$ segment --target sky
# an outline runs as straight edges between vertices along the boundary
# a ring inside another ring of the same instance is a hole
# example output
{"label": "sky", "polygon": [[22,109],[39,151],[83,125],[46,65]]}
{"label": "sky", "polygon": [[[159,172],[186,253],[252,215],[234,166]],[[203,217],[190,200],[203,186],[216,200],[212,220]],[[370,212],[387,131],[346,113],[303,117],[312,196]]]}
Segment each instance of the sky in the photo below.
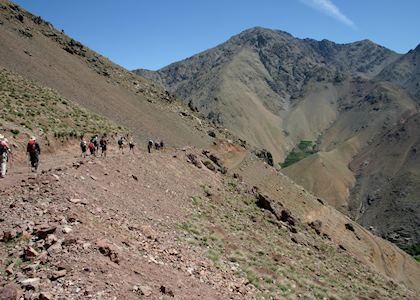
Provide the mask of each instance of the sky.
{"label": "sky", "polygon": [[286,31],[299,38],[327,39],[339,43],[346,43],[367,39],[400,53],[405,53],[414,48],[420,43],[420,16],[420,0],[239,0],[122,0],[118,1],[112,0],[13,0],[17,4],[50,22],[58,29],[115,62],[130,70],[141,68],[156,70],[176,61],[181,60],[217,45],[246,29],[257,26]]}

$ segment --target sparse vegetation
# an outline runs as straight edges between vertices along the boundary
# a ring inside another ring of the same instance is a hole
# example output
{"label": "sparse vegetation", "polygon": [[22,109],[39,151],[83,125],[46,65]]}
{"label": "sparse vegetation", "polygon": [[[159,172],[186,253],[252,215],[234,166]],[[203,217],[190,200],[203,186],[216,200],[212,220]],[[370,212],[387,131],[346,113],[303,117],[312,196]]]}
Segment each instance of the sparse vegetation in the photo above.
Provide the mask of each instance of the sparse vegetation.
{"label": "sparse vegetation", "polygon": [[288,155],[283,163],[279,163],[281,167],[281,168],[285,168],[317,152],[316,148],[316,144],[311,141],[302,140]]}
{"label": "sparse vegetation", "polygon": [[[104,132],[106,133],[118,131],[117,126],[103,118],[80,107],[74,103],[64,98],[53,89],[42,87],[35,83],[11,72],[0,68],[0,119],[4,120],[13,124],[13,127],[8,129],[14,136],[18,136],[23,132],[29,134],[38,134],[48,139],[48,136],[53,137],[62,141],[73,138],[77,138],[81,133],[93,133]],[[2,127],[7,126],[2,121]]]}

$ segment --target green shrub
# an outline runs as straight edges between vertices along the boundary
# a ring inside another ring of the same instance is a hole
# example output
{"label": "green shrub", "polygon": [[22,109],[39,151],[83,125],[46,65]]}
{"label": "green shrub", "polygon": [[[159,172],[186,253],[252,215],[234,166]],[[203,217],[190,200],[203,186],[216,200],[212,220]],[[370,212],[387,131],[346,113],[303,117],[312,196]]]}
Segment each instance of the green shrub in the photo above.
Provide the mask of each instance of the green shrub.
{"label": "green shrub", "polygon": [[11,129],[10,131],[13,135],[17,135],[21,132],[17,129]]}
{"label": "green shrub", "polygon": [[315,149],[316,144],[315,144],[311,141],[302,140],[288,155],[284,161],[283,163],[278,164],[282,167],[280,168],[285,168],[317,152]]}

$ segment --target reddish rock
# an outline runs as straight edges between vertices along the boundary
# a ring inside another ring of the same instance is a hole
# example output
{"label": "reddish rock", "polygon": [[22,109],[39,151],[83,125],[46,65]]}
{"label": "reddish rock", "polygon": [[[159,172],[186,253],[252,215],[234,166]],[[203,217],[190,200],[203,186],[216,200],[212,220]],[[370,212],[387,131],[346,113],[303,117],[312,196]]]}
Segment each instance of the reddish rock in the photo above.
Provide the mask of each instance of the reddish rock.
{"label": "reddish rock", "polygon": [[30,259],[35,257],[39,255],[38,251],[37,251],[33,248],[29,246],[24,249],[24,256],[26,259]]}
{"label": "reddish rock", "polygon": [[0,289],[0,300],[19,300],[23,293],[22,292],[16,284],[12,283],[11,283],[1,288]]}
{"label": "reddish rock", "polygon": [[61,269],[63,270],[53,271],[51,275],[51,280],[56,280],[62,277],[66,276],[67,272],[66,269]]}
{"label": "reddish rock", "polygon": [[108,257],[113,262],[117,264],[119,264],[119,256],[115,246],[105,240],[98,240],[96,243],[97,247],[101,254]]}
{"label": "reddish rock", "polygon": [[53,300],[55,298],[53,294],[46,292],[41,292],[38,299],[41,300]]}
{"label": "reddish rock", "polygon": [[139,288],[141,295],[143,295],[147,297],[151,295],[152,293],[152,289],[148,286],[140,286]]}
{"label": "reddish rock", "polygon": [[143,234],[149,239],[157,241],[158,239],[158,233],[149,225],[142,225],[140,229]]}
{"label": "reddish rock", "polygon": [[55,226],[51,226],[48,224],[43,224],[35,226],[34,231],[34,235],[35,235],[40,239],[45,239],[48,235],[53,233],[55,232],[57,227]]}

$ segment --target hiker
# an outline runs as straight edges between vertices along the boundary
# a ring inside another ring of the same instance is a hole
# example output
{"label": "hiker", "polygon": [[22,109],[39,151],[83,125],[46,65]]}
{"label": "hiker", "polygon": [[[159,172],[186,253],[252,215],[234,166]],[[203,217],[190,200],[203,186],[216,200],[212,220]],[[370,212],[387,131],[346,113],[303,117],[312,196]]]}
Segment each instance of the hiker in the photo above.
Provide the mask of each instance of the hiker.
{"label": "hiker", "polygon": [[94,141],[90,141],[89,146],[88,144],[88,148],[90,152],[91,157],[92,156],[95,156],[95,146],[93,142]]}
{"label": "hiker", "polygon": [[101,150],[101,158],[102,156],[106,157],[107,145],[108,142],[106,138],[106,135],[103,135],[99,142]]}
{"label": "hiker", "polygon": [[135,144],[132,137],[131,137],[129,141],[129,150],[131,153],[131,150],[134,154],[134,150]]}
{"label": "hiker", "polygon": [[124,148],[125,138],[123,136],[119,136],[121,137],[119,138],[117,143],[118,143],[119,148],[122,152],[123,155],[124,153]]}
{"label": "hiker", "polygon": [[92,135],[91,142],[93,143],[94,147],[94,151],[95,157],[99,149],[98,137],[99,136],[95,135],[93,137]]}
{"label": "hiker", "polygon": [[7,165],[11,157],[11,151],[9,146],[8,141],[3,135],[0,135],[0,178],[4,178],[8,172],[8,167]]}
{"label": "hiker", "polygon": [[149,140],[148,143],[147,147],[148,149],[148,153],[151,153],[151,149],[152,149],[154,144],[153,140]]}
{"label": "hiker", "polygon": [[87,145],[87,143],[85,139],[84,140],[84,136],[81,136],[80,141],[81,154],[81,157],[86,157]]}
{"label": "hiker", "polygon": [[160,148],[163,149],[164,147],[164,143],[162,139],[160,142]]}
{"label": "hiker", "polygon": [[39,156],[41,153],[40,147],[35,137],[31,137],[27,145],[27,153],[28,153],[31,165],[31,170],[32,172],[36,172],[38,168],[39,164]]}
{"label": "hiker", "polygon": [[160,148],[160,143],[156,141],[154,144],[156,150],[159,150]]}

